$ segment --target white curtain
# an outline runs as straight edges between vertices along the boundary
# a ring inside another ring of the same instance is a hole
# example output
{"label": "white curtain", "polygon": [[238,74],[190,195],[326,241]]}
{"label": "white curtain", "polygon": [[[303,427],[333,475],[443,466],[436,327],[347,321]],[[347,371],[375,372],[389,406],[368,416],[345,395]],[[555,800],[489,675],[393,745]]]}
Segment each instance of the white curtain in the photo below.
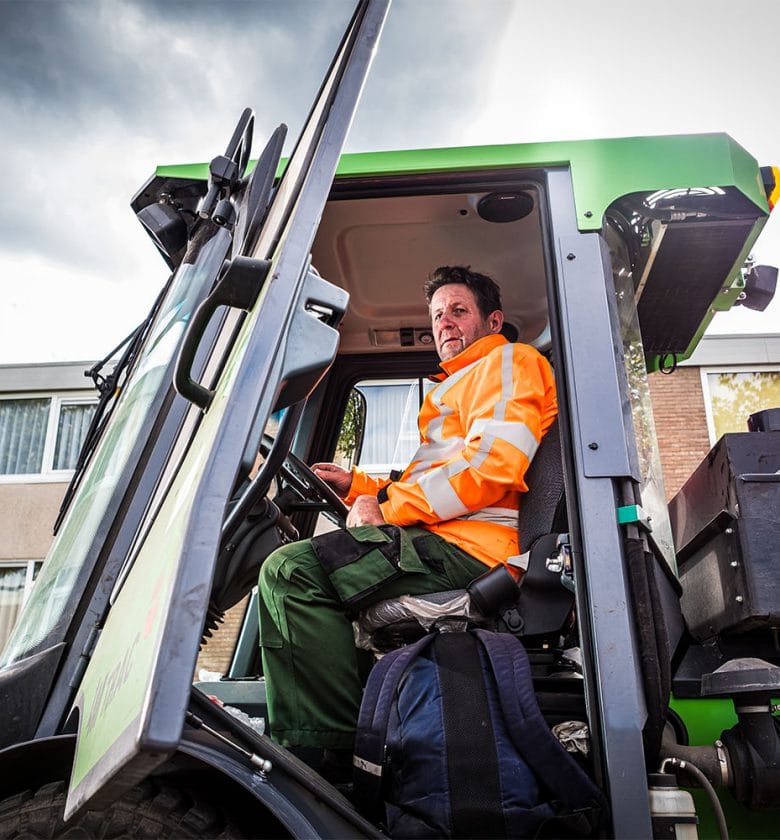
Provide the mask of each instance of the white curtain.
{"label": "white curtain", "polygon": [[61,405],[58,423],[58,431],[54,457],[53,469],[58,470],[74,469],[76,464],[83,441],[96,408],[94,403],[81,403],[69,404],[65,403]]}
{"label": "white curtain", "polygon": [[36,398],[38,399],[0,400],[0,474],[33,474],[41,472],[44,447],[50,407],[50,398]]}
{"label": "white curtain", "polygon": [[27,570],[26,566],[0,567],[0,651],[4,648],[19,615],[23,601]]}

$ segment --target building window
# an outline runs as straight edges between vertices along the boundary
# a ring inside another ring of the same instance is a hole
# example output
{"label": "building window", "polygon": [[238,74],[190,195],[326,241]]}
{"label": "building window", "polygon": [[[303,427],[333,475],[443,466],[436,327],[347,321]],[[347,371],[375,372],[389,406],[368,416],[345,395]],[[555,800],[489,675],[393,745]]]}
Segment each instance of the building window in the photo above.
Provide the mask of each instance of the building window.
{"label": "building window", "polygon": [[31,591],[35,579],[41,566],[41,560],[31,560],[27,561],[0,561],[0,650],[2,650]]}
{"label": "building window", "polygon": [[44,477],[49,480],[66,478],[66,473],[74,469],[81,446],[95,411],[96,401],[93,397],[72,397],[57,395],[46,395],[20,398],[0,397],[0,475],[5,481],[28,480],[33,476]]}
{"label": "building window", "polygon": [[780,367],[763,367],[759,369],[749,369],[737,367],[718,369],[702,368],[702,375],[708,426],[711,443],[715,443],[724,433],[747,432],[747,419],[751,414],[764,409],[780,407]]}

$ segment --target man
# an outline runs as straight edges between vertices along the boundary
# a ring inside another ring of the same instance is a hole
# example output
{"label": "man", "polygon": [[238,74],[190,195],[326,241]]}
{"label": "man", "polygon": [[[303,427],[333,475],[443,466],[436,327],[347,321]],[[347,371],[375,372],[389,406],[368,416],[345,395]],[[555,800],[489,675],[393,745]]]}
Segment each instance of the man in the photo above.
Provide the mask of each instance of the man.
{"label": "man", "polygon": [[355,469],[348,471],[334,464],[315,464],[314,471],[351,505],[346,529],[281,547],[266,560],[260,571],[260,631],[271,734],[282,745],[352,752],[362,688],[350,617],[369,604],[388,598],[461,588],[494,565],[518,553],[517,522],[520,494],[527,489],[523,477],[539,442],[557,413],[554,379],[548,362],[532,346],[509,343],[501,334],[503,322],[499,287],[489,278],[464,267],[440,267],[425,285],[436,349],[441,360],[440,384],[427,394],[419,416],[421,445],[399,481],[378,481]]}

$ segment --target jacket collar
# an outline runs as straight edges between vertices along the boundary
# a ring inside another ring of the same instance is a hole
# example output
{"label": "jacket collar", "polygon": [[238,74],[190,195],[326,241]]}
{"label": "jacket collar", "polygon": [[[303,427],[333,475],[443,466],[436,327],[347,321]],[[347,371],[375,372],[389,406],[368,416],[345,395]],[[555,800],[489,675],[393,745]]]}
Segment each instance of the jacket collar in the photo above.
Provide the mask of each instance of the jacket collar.
{"label": "jacket collar", "polygon": [[455,356],[445,361],[440,362],[439,366],[444,372],[430,377],[436,381],[442,381],[463,368],[484,357],[496,347],[509,343],[505,337],[499,333],[485,336],[475,341]]}

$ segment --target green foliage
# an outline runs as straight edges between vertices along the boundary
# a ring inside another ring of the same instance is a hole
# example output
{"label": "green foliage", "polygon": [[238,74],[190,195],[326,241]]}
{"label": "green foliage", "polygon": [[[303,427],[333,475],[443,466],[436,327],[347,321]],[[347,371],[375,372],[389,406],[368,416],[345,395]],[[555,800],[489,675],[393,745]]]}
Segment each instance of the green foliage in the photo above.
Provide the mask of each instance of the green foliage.
{"label": "green foliage", "polygon": [[352,463],[359,442],[362,436],[365,412],[364,407],[364,399],[361,393],[356,389],[352,389],[349,396],[337,444],[337,454],[347,462]]}
{"label": "green foliage", "polygon": [[763,409],[780,406],[780,371],[749,371],[747,372],[732,372],[712,373],[708,375],[713,420],[717,439],[726,432],[747,432],[747,419],[749,415]]}

